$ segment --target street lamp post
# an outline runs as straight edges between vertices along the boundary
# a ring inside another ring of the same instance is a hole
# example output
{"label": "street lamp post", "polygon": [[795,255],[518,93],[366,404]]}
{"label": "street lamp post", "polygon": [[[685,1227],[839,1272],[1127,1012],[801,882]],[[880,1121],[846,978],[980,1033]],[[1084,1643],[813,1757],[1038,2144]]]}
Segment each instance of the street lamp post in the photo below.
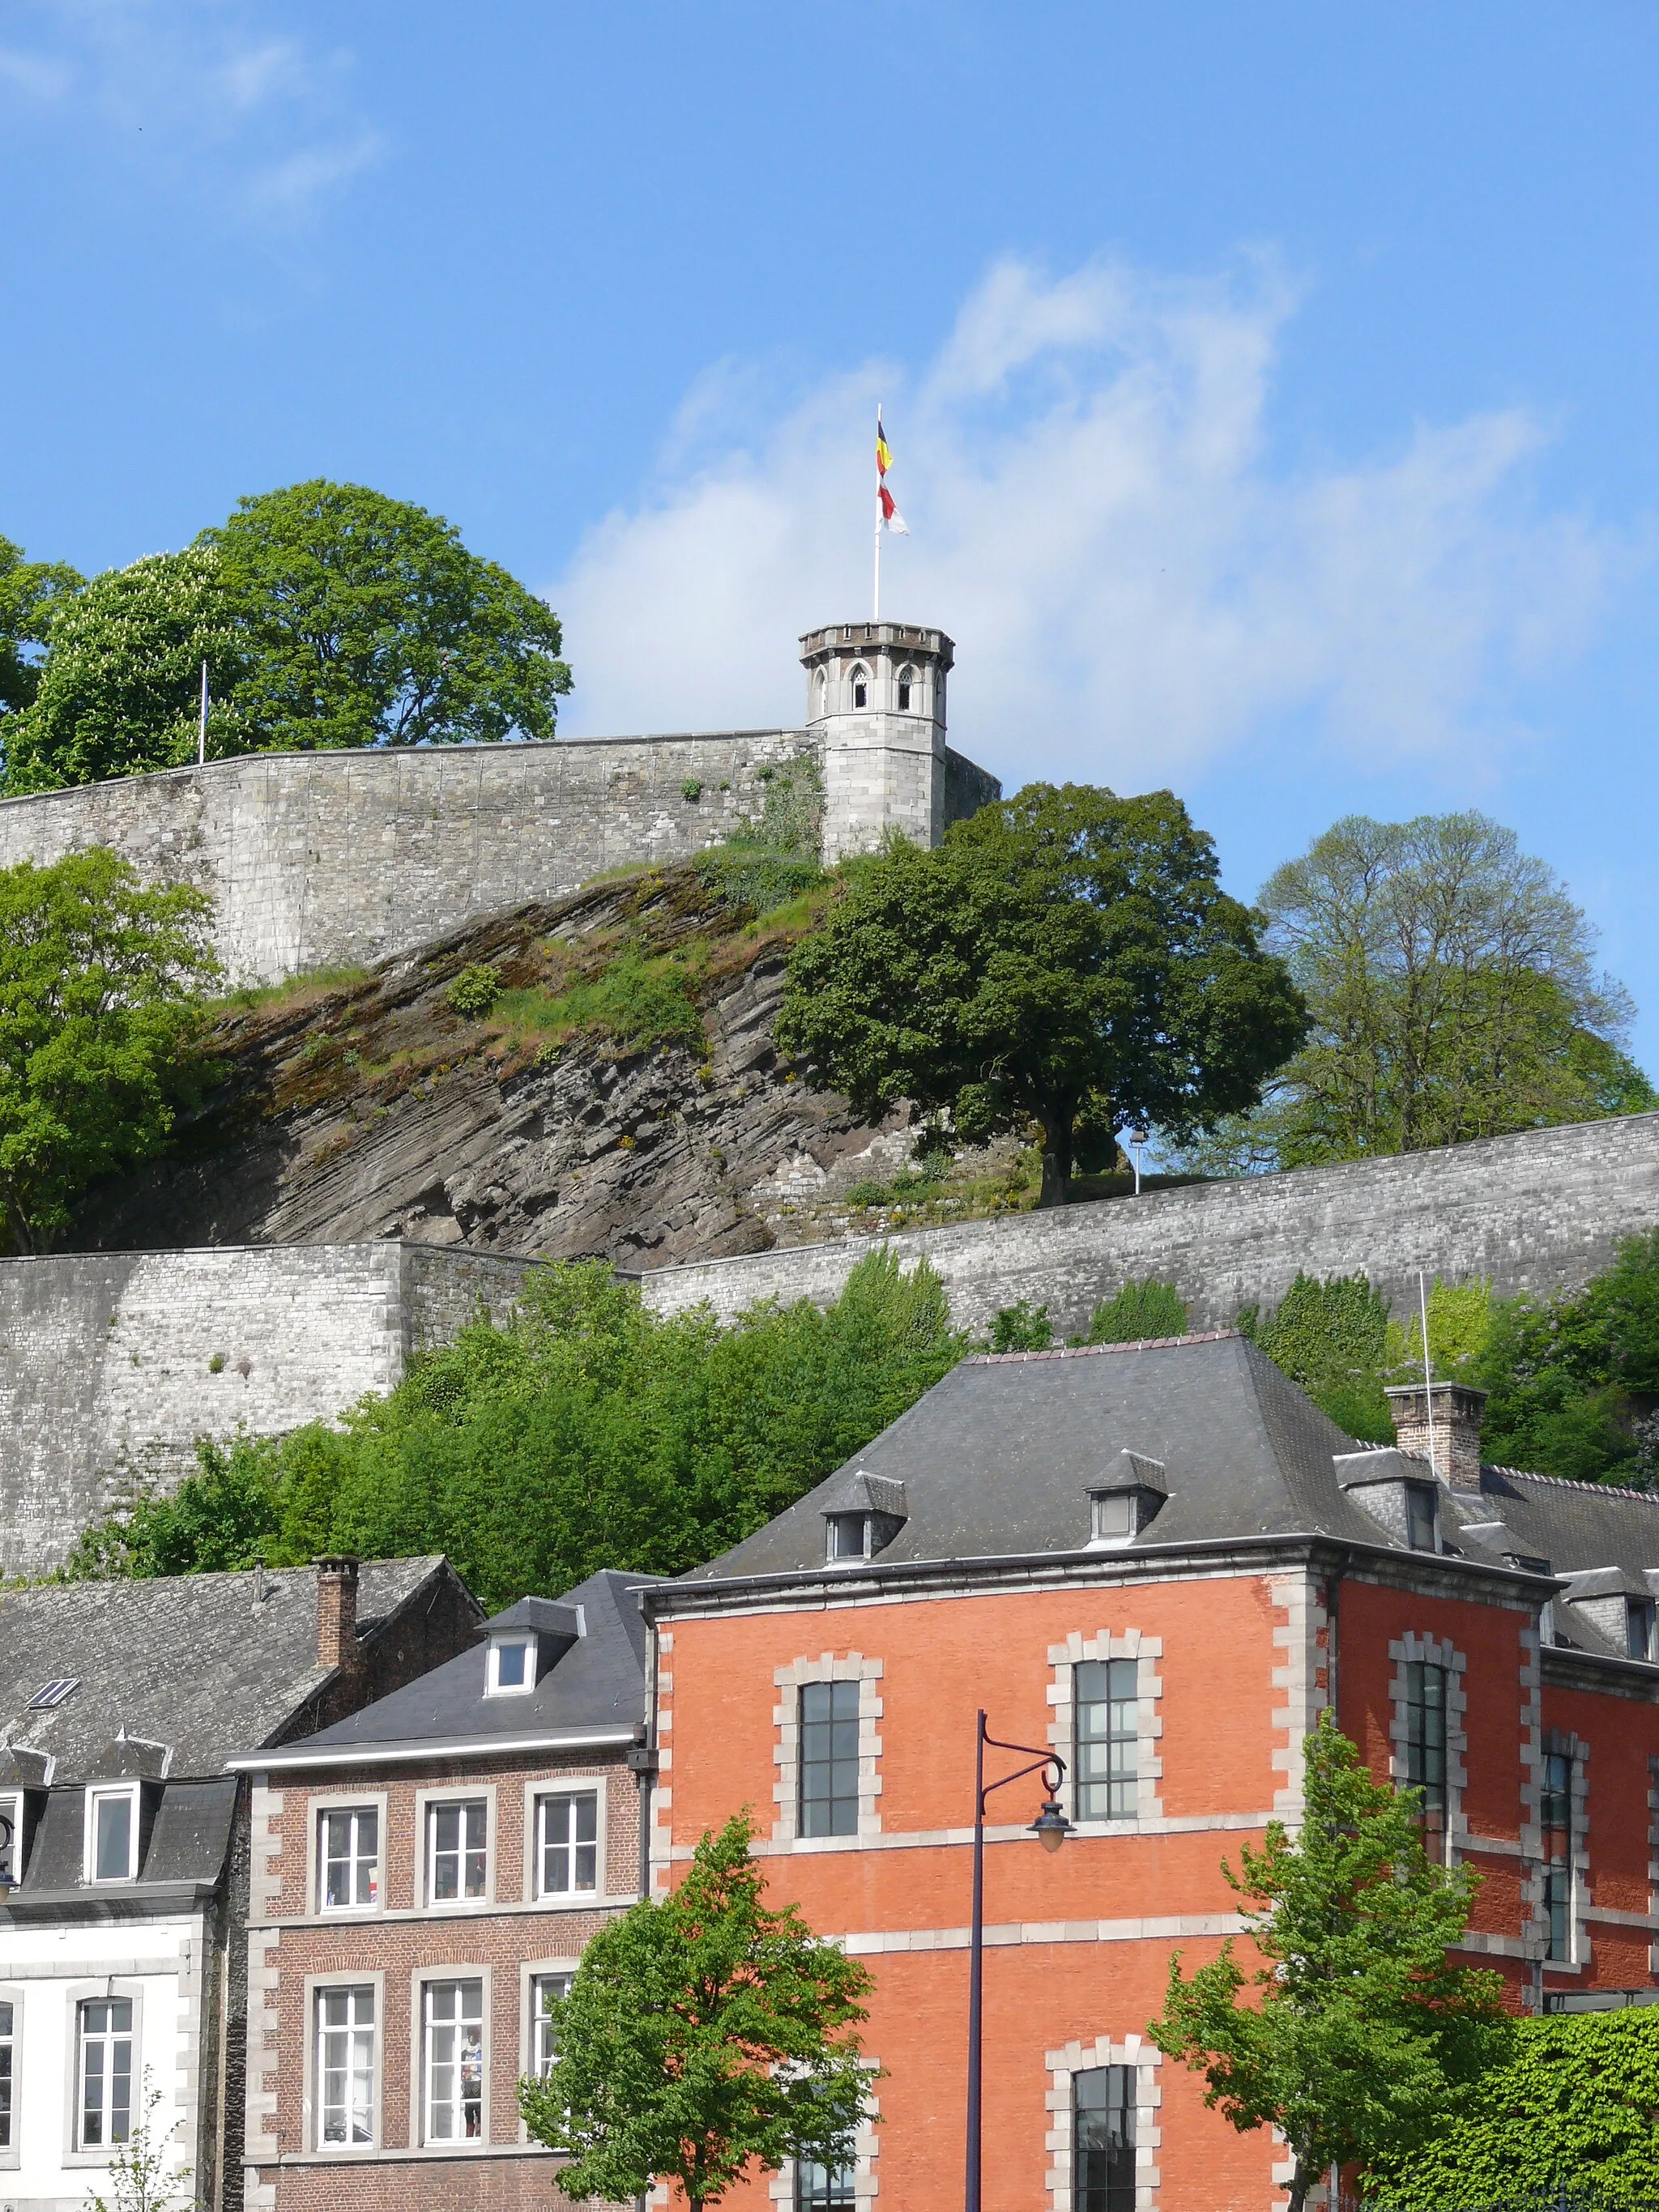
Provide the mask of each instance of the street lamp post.
{"label": "street lamp post", "polygon": [[[992,1792],[1036,1771],[1042,1771],[1046,1801],[1030,1828],[1047,1852],[1056,1852],[1071,1826],[1058,1802],[1066,1771],[1066,1761],[1058,1753],[989,1737],[984,1711],[976,1717],[975,1806],[973,1855],[970,1956],[965,2212],[981,2212],[981,2143],[984,1837],[986,1801]],[[1030,1763],[987,1784],[984,1776],[985,1752],[988,1747],[1030,1755]]]}

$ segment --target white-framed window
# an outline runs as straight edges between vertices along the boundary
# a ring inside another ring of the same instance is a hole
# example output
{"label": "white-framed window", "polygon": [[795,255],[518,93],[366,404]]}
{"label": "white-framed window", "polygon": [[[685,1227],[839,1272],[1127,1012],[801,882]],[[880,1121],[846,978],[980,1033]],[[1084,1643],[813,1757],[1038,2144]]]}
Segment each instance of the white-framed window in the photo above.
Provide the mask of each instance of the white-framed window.
{"label": "white-framed window", "polygon": [[18,2042],[18,2002],[14,1996],[0,1996],[0,2152],[15,2148],[16,2051]]}
{"label": "white-framed window", "polygon": [[82,2151],[111,2148],[128,2142],[132,2129],[133,2000],[112,1996],[82,2000],[76,2008],[76,2148]]}
{"label": "white-framed window", "polygon": [[494,1637],[489,1646],[487,1693],[493,1695],[520,1695],[532,1693],[537,1686],[537,1654],[535,1636],[529,1632]]}
{"label": "white-framed window", "polygon": [[537,1808],[538,1894],[545,1898],[598,1894],[599,1802],[597,1788],[541,1796]]}
{"label": "white-framed window", "polygon": [[529,2071],[538,2079],[545,2079],[550,2073],[558,2056],[554,2021],[550,2012],[552,2002],[568,1996],[574,1977],[568,1972],[538,1973],[532,1978],[530,1990]]}
{"label": "white-framed window", "polygon": [[423,2138],[428,2144],[482,2142],[483,2135],[483,1985],[481,1978],[428,1982],[422,1989],[422,2028]]}
{"label": "white-framed window", "polygon": [[373,1985],[325,1986],[315,1992],[316,2142],[318,2149],[364,2148],[374,2144],[377,2019],[376,1992]]}
{"label": "white-framed window", "polygon": [[427,1895],[428,1905],[441,1905],[482,1899],[488,1894],[488,1800],[481,1798],[429,1802],[427,1807]]}
{"label": "white-framed window", "polygon": [[129,1882],[136,1877],[138,1824],[138,1789],[135,1784],[106,1789],[92,1787],[87,1792],[86,1836],[86,1874],[88,1882]]}
{"label": "white-framed window", "polygon": [[325,1808],[319,1812],[318,1833],[319,1909],[325,1911],[357,1910],[378,1905],[380,1899],[380,1809],[374,1806]]}
{"label": "white-framed window", "polygon": [[828,2165],[805,2159],[795,2162],[794,2212],[855,2212],[855,2165],[850,2154]]}
{"label": "white-framed window", "polygon": [[22,1877],[23,1820],[23,1800],[21,1792],[0,1793],[0,1888],[13,1887],[20,1882]]}

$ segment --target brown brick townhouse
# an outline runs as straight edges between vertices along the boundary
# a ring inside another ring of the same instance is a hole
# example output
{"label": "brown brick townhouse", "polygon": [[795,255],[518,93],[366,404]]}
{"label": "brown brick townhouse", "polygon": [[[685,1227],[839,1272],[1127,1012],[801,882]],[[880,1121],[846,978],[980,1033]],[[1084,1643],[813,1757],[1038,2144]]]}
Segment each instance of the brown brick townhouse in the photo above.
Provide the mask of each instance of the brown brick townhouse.
{"label": "brown brick townhouse", "polygon": [[638,1595],[643,1577],[598,1574],[556,1601],[528,1597],[489,1620],[478,1646],[353,1717],[277,1753],[252,1752],[233,1762],[252,1779],[246,2202],[264,2212],[330,2212],[347,2191],[354,2212],[545,2207],[555,2192],[551,2154],[526,2139],[517,2112],[516,2081],[552,2061],[542,2008],[550,1992],[563,1990],[589,1937],[641,1893],[644,1837],[646,1640]]}

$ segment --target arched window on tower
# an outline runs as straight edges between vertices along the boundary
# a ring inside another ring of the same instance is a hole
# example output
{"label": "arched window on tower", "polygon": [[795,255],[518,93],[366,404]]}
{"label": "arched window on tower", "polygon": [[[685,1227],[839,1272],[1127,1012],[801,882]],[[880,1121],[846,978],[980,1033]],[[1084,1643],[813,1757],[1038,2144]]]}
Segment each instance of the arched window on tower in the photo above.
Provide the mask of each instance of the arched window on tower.
{"label": "arched window on tower", "polygon": [[862,665],[854,666],[851,675],[853,702],[854,709],[865,709],[868,703],[868,675]]}
{"label": "arched window on tower", "polygon": [[815,706],[815,719],[823,720],[827,714],[828,690],[826,672],[821,667],[817,673],[814,692]]}
{"label": "arched window on tower", "polygon": [[897,706],[899,713],[906,713],[911,711],[913,699],[918,688],[916,672],[913,666],[907,665],[899,671],[897,679]]}

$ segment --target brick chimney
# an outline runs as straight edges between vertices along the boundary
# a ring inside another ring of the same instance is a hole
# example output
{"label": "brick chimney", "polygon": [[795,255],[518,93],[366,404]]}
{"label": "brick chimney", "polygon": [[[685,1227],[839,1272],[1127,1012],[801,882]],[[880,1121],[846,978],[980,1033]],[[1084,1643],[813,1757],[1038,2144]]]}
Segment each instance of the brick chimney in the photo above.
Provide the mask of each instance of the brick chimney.
{"label": "brick chimney", "polygon": [[318,1662],[319,1667],[350,1668],[356,1664],[359,1654],[356,1622],[360,1560],[351,1555],[331,1555],[316,1559],[318,1607]]}
{"label": "brick chimney", "polygon": [[1432,1384],[1432,1409],[1425,1409],[1426,1386],[1422,1383],[1389,1388],[1387,1391],[1399,1449],[1431,1462],[1439,1479],[1453,1489],[1479,1492],[1480,1484],[1481,1428],[1486,1391],[1461,1382],[1437,1382]]}

